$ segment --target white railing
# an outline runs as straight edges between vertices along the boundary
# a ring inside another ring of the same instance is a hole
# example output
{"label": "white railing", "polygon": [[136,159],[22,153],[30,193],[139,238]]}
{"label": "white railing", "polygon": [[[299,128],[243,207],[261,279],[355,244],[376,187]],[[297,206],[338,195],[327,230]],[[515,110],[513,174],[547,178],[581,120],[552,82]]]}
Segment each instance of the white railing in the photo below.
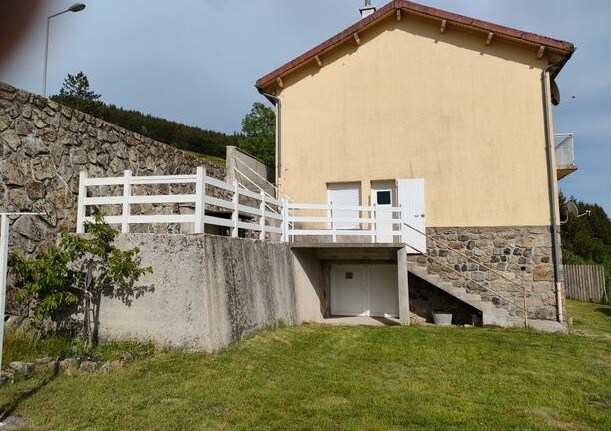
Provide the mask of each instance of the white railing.
{"label": "white railing", "polygon": [[[204,233],[207,225],[225,227],[231,236],[237,237],[240,229],[258,232],[259,239],[279,239],[285,242],[293,242],[300,237],[330,237],[332,242],[337,242],[340,237],[363,237],[363,242],[380,243],[406,243],[406,212],[403,207],[369,206],[353,206],[334,204],[306,204],[289,202],[286,198],[281,201],[271,197],[263,191],[255,192],[240,186],[236,179],[230,183],[206,175],[204,167],[198,167],[195,175],[133,176],[130,170],[125,171],[123,177],[89,178],[86,172],[80,172],[77,218],[77,233],[84,233],[84,222],[94,220],[93,212],[100,211],[104,216],[105,222],[112,225],[120,225],[122,233],[129,233],[131,225],[144,224],[192,224],[194,233]],[[167,189],[164,194],[150,194],[154,186],[164,185]],[[178,204],[180,213],[167,213],[170,208]]]}
{"label": "white railing", "polygon": [[[367,242],[382,243],[405,242],[406,233],[405,229],[406,215],[403,207],[357,206],[340,205],[331,203],[326,205],[314,204],[305,204],[288,202],[287,209],[286,237],[291,241],[300,236],[310,236],[331,237],[332,242],[337,242],[338,237],[357,236],[363,236]],[[317,215],[307,215],[312,213],[313,211]],[[354,213],[349,216],[345,213]]]}
{"label": "white railing", "polygon": [[[260,239],[265,239],[267,234],[276,234],[282,237],[285,232],[282,209],[286,207],[284,203],[271,197],[263,192],[256,193],[239,186],[236,180],[231,184],[206,175],[204,167],[198,167],[195,175],[145,176],[132,176],[131,170],[125,171],[123,177],[98,178],[89,178],[86,172],[80,172],[77,218],[77,233],[84,233],[84,221],[93,221],[94,216],[87,215],[87,207],[101,207],[108,206],[121,207],[118,215],[104,215],[105,222],[109,224],[121,225],[121,232],[130,233],[130,225],[160,223],[166,224],[179,223],[192,224],[194,233],[204,233],[206,225],[220,226],[230,229],[231,236],[237,237],[240,229],[258,231]],[[132,205],[151,204],[153,208],[169,204],[181,204],[193,207],[193,212],[186,214],[132,214]],[[145,186],[164,185],[178,185],[183,188],[190,188],[193,193],[167,194],[150,195],[146,194],[134,194],[134,186]],[[218,217],[218,211],[206,211],[206,206],[225,209],[229,218]],[[104,195],[110,187],[122,187],[122,194]],[[97,196],[88,196],[90,189],[98,187]],[[276,207],[278,211],[270,211],[269,206]],[[108,213],[102,210],[102,214]]]}
{"label": "white railing", "polygon": [[554,134],[555,146],[555,150],[556,166],[559,168],[571,168],[576,167],[575,159],[574,155],[573,134],[571,133],[567,133],[563,134]]}

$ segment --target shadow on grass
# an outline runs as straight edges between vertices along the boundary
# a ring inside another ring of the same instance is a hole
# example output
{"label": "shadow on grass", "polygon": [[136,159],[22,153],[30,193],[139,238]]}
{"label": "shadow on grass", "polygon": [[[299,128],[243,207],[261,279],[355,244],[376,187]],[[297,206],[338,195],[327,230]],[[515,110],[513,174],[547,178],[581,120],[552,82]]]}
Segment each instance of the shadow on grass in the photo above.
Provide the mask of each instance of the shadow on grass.
{"label": "shadow on grass", "polygon": [[400,323],[384,317],[371,317],[372,320],[375,320],[385,325],[386,326],[398,326],[401,324]]}
{"label": "shadow on grass", "polygon": [[42,381],[35,386],[15,396],[15,398],[3,405],[0,405],[0,422],[4,422],[8,418],[9,418],[22,402],[26,400],[30,397],[34,395],[41,389],[47,385],[56,378],[59,373],[59,364],[60,363],[56,362],[52,373],[44,378]]}
{"label": "shadow on grass", "polygon": [[611,306],[609,306],[603,305],[605,306],[601,306],[595,309],[595,311],[599,312],[607,316],[611,317]]}

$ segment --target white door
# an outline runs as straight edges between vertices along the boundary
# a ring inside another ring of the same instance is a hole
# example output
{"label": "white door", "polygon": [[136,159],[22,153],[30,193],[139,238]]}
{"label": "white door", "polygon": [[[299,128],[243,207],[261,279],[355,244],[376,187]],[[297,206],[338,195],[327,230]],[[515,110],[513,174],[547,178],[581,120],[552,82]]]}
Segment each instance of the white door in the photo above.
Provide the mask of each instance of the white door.
{"label": "white door", "polygon": [[391,232],[394,230],[394,226],[391,220],[393,219],[393,212],[387,210],[395,205],[396,200],[394,196],[395,195],[394,184],[390,183],[372,183],[371,196],[371,204],[376,206],[375,217],[375,231],[384,233],[380,234],[376,234],[373,240],[377,243],[390,243],[394,242],[394,238]]}
{"label": "white door", "polygon": [[369,308],[370,316],[383,317],[399,317],[398,292],[398,284],[397,269],[396,265],[369,265]]}
{"label": "white door", "polygon": [[366,290],[364,265],[347,265],[333,265],[331,268],[331,314],[342,316],[363,316],[368,315],[365,302],[365,296]]}
{"label": "white door", "polygon": [[396,265],[386,265],[342,264],[331,266],[331,314],[337,316],[364,316],[387,317],[399,317],[397,270]]}
{"label": "white door", "polygon": [[[425,232],[426,227],[425,218],[425,212],[424,179],[399,179],[397,182],[397,204],[403,206],[404,210],[405,223],[421,232]],[[426,237],[415,230],[403,225],[403,241],[408,245],[408,252],[415,253],[426,253]]]}
{"label": "white door", "polygon": [[[333,203],[335,205],[356,207],[360,205],[360,183],[337,183],[337,184],[328,184],[328,198],[329,204]],[[333,210],[333,219],[354,219],[359,218],[359,210],[344,209]],[[359,229],[360,225],[358,222],[342,221],[344,222],[334,222],[335,229]]]}

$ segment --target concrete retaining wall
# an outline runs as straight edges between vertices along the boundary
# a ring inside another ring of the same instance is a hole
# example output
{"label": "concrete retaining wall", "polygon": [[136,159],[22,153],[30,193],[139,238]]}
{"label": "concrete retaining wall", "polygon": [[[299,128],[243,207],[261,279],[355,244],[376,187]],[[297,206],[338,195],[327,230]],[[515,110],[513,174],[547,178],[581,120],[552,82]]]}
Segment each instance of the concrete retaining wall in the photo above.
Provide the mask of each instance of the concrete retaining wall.
{"label": "concrete retaining wall", "polygon": [[155,291],[136,299],[129,308],[116,300],[104,299],[101,306],[100,336],[102,340],[115,339],[151,340],[159,345],[191,350],[212,352],[222,348],[252,331],[282,322],[290,325],[301,323],[293,272],[293,257],[288,245],[247,239],[202,235],[127,234],[118,237],[117,242],[121,248],[140,247],[143,265],[153,267],[154,272],[141,280],[143,284],[155,286]]}

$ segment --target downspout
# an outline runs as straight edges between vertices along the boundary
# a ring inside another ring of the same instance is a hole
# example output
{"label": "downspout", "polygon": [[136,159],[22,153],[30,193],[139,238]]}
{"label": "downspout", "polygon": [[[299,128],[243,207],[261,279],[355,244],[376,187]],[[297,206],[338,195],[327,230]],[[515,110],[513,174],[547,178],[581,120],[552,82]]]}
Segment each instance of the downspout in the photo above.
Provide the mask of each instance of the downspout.
{"label": "downspout", "polygon": [[561,67],[561,64],[550,64],[544,68],[542,74],[544,117],[546,146],[548,184],[548,189],[550,200],[553,263],[555,287],[556,287],[557,311],[558,322],[563,324],[562,297],[562,288],[560,280],[560,255],[559,232],[557,218],[557,201],[556,190],[555,169],[553,153],[554,149],[550,101],[550,85],[549,70],[555,67]]}
{"label": "downspout", "polygon": [[[282,175],[282,173],[281,166],[282,168],[281,149],[281,102],[280,98],[274,95],[265,92],[261,92],[262,95],[273,101],[276,108],[276,187],[279,187],[278,180]],[[276,196],[278,198],[280,197]]]}

